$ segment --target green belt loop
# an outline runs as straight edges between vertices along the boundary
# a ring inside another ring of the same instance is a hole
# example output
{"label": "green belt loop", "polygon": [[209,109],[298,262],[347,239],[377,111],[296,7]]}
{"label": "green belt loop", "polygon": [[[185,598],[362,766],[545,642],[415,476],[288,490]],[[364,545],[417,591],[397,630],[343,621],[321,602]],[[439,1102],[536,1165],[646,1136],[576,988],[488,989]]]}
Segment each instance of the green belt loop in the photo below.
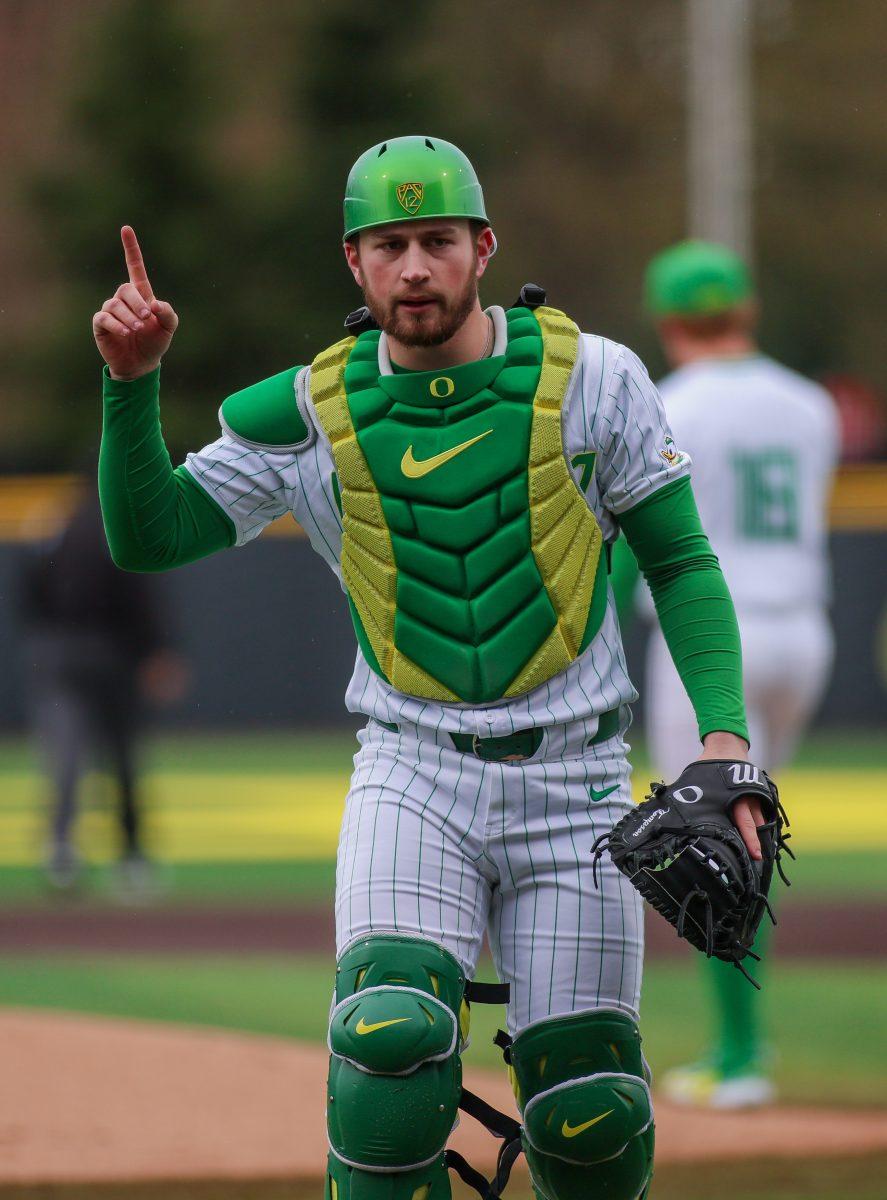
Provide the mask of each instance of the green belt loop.
{"label": "green belt loop", "polygon": [[[500,737],[481,737],[476,735],[457,733],[449,734],[455,749],[461,753],[471,754],[486,762],[518,761],[531,758],[538,751],[543,739],[544,727],[536,727]],[[598,730],[586,743],[587,748],[612,738],[620,729],[620,711],[618,707],[604,713],[598,718]],[[397,724],[376,720],[386,731],[399,732]]]}
{"label": "green belt loop", "polygon": [[472,754],[484,761],[493,762],[500,762],[514,759],[518,760],[532,757],[538,750],[541,744],[543,735],[541,729],[534,728],[519,731],[507,736],[483,738],[475,735],[452,733],[450,736],[456,749],[461,752]]}
{"label": "green belt loop", "polygon": [[[501,762],[511,759],[520,760],[532,757],[538,750],[541,744],[544,730],[540,727],[521,731],[506,736],[485,738],[471,735],[454,733],[450,734],[455,748],[462,753],[472,754],[484,761]],[[593,746],[614,736],[620,728],[620,711],[618,707],[602,714],[598,721],[598,731],[587,741],[586,746]]]}

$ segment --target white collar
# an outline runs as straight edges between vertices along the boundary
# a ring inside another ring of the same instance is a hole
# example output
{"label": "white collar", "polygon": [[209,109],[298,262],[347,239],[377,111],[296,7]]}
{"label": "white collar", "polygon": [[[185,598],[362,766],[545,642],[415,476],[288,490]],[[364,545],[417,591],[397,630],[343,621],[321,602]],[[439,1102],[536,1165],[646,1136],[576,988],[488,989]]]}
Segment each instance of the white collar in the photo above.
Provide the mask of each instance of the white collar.
{"label": "white collar", "polygon": [[[504,309],[498,305],[494,305],[484,310],[493,322],[494,336],[490,357],[502,355],[506,352],[508,335],[507,328],[507,322]],[[380,375],[393,375],[393,370],[391,363],[387,334],[382,331],[378,345],[378,367]]]}

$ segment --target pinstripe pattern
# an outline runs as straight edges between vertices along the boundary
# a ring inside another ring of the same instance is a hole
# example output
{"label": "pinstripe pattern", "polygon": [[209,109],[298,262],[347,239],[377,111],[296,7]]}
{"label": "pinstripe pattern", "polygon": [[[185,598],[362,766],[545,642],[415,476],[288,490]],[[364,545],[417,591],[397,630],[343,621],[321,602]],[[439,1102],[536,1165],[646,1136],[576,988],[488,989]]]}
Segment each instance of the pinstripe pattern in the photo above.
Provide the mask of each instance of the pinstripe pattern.
{"label": "pinstripe pattern", "polygon": [[[601,1006],[618,1007],[637,1018],[643,938],[641,904],[636,892],[605,858],[601,891],[591,886],[590,847],[630,806],[629,769],[621,736],[588,748],[602,714],[623,707],[623,729],[636,693],[628,676],[611,595],[601,627],[586,651],[560,675],[524,696],[482,708],[431,702],[400,694],[371,671],[359,650],[346,701],[348,708],[372,718],[362,736],[343,821],[337,864],[336,918],[338,950],[374,929],[425,936],[451,950],[472,977],[486,932],[500,976],[513,984],[508,1021],[512,1034],[540,1018]],[[595,468],[585,494],[608,542],[618,534],[618,516],[664,484],[689,472],[688,455],[668,463],[660,453],[670,435],[659,398],[642,365],[629,350],[599,337],[582,334],[580,360],[562,410],[565,454],[578,487],[583,467],[573,461],[594,452]],[[190,472],[230,514],[242,545],[283,512],[293,512],[318,552],[341,580],[342,527],[332,488],[334,464],[329,444],[321,430],[310,446],[297,454],[244,447],[227,434],[186,461]],[[534,759],[520,764],[485,763],[453,749],[449,732],[500,736],[531,727],[543,729],[543,743]],[[597,803],[591,797],[615,784],[617,789]],[[393,734],[376,722],[394,723],[399,731]]]}
{"label": "pinstripe pattern", "polygon": [[[372,721],[363,733],[345,811],[338,856],[336,914],[338,952],[372,930],[398,931],[427,937],[451,950],[472,977],[486,930],[499,976],[513,985],[508,1021],[512,1034],[536,1019],[599,1006],[617,1006],[637,1018],[643,938],[640,898],[608,861],[604,864],[602,892],[593,889],[589,851],[594,838],[612,825],[631,804],[624,742],[618,737],[584,752],[516,764],[486,763],[448,747],[445,733],[436,740],[415,726],[393,734]],[[554,740],[574,751],[584,744],[584,726],[579,723]],[[602,790],[615,782],[620,786],[602,802],[592,802],[590,788]]]}
{"label": "pinstripe pattern", "polygon": [[[669,433],[658,395],[640,361],[626,348],[597,336],[581,335],[581,359],[564,406],[564,444],[570,464],[578,455],[596,452],[596,465],[586,495],[608,542],[618,533],[617,516],[667,482],[688,472],[689,458],[668,466],[658,453]],[[347,709],[387,722],[405,721],[454,732],[498,736],[532,726],[554,726],[582,720],[593,734],[598,714],[637,698],[626,671],[616,619],[611,603],[599,633],[582,656],[554,680],[517,699],[483,708],[430,703],[402,695],[373,673],[359,651],[346,698]],[[311,445],[300,454],[248,450],[226,434],[198,454],[188,455],[187,468],[232,517],[241,545],[258,535],[267,523],[289,510],[303,526],[316,550],[340,579],[341,523],[332,490],[334,464],[328,443],[321,431]],[[583,468],[570,466],[578,485]]]}

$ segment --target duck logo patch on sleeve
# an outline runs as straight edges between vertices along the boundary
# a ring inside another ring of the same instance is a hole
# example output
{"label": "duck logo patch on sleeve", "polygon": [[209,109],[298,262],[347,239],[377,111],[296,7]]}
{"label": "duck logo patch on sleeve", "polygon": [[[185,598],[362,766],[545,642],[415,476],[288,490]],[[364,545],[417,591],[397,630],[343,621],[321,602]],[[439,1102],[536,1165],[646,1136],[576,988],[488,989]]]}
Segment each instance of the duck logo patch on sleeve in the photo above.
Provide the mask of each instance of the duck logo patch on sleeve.
{"label": "duck logo patch on sleeve", "polygon": [[685,457],[684,453],[675,446],[674,440],[670,437],[666,437],[664,445],[659,450],[660,457],[670,466],[676,465],[682,462]]}

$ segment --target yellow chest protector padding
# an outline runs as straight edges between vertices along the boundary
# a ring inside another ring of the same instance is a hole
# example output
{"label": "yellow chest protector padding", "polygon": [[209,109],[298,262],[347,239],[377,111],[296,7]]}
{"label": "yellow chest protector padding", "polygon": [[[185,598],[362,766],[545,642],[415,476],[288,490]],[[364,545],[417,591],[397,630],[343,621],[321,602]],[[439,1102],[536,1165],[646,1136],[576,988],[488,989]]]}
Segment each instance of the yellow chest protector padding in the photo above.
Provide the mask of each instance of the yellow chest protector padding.
{"label": "yellow chest protector padding", "polygon": [[[569,472],[563,445],[562,409],[579,352],[579,329],[560,311],[542,307],[535,312],[543,338],[543,366],[534,401],[529,461],[529,497],[532,551],[558,616],[556,627],[508,689],[508,697],[527,692],[564,670],[590,641],[589,618],[593,615],[599,625],[606,599],[606,580],[600,569],[604,563],[602,530]],[[596,590],[599,603],[593,614],[592,601]]]}
{"label": "yellow chest protector padding", "polygon": [[395,673],[394,625],[397,575],[389,529],[382,510],[381,499],[360,446],[350,417],[344,385],[344,372],[357,339],[348,336],[315,358],[311,371],[311,396],[318,419],[330,442],[338,476],[343,522],[343,537],[340,563],[343,581],[358,612],[378,668],[385,678],[392,680]]}

